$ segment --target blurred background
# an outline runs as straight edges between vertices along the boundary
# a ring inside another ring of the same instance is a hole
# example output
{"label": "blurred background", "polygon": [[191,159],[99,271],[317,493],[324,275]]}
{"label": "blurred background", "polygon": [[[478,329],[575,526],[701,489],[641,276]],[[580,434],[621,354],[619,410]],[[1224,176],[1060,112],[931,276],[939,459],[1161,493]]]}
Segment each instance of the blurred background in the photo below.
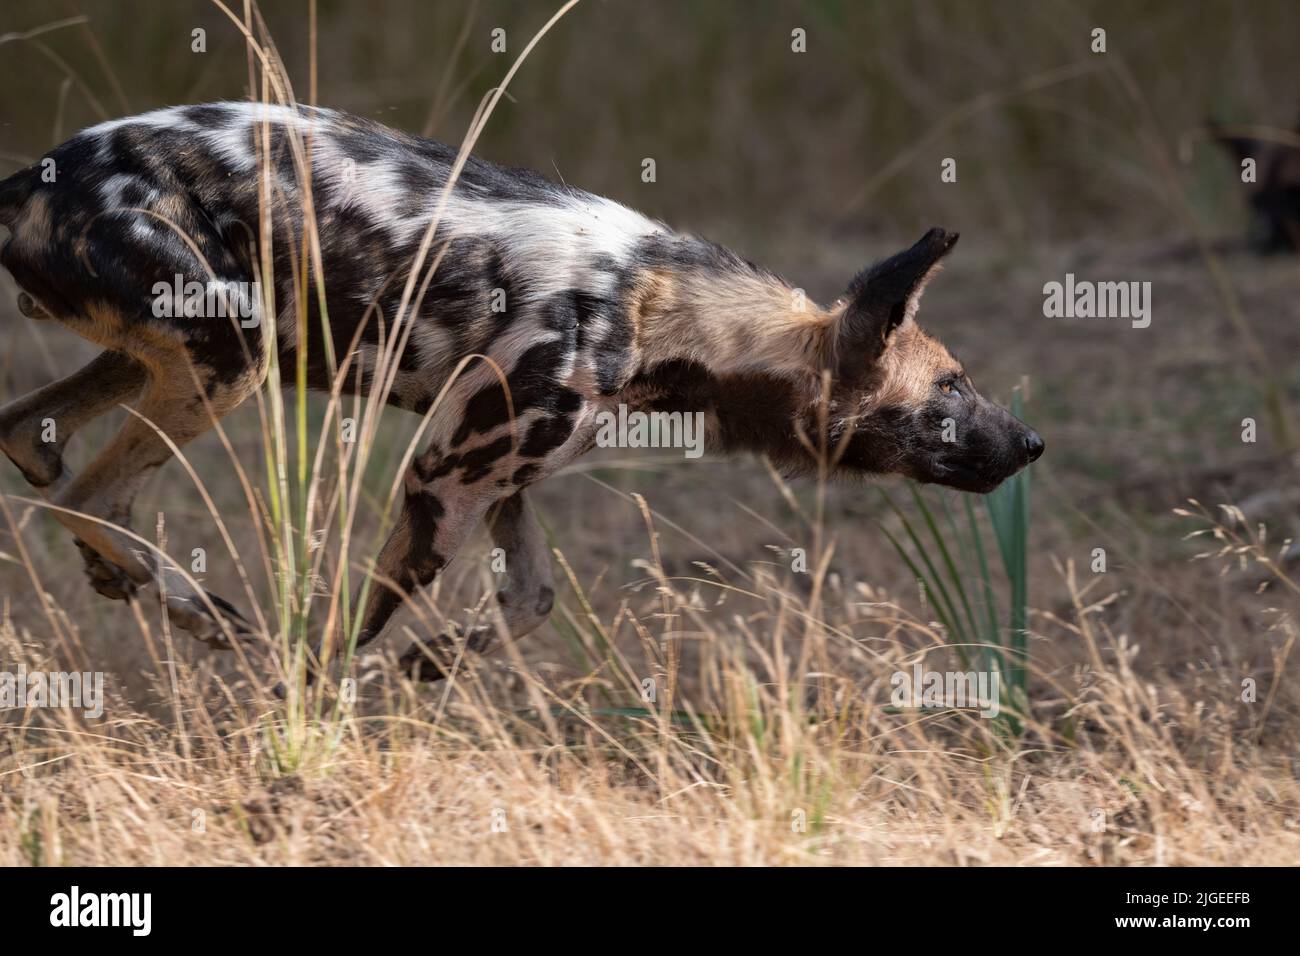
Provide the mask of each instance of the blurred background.
{"label": "blurred background", "polygon": [[[1209,118],[1290,128],[1300,113],[1300,76],[1295,69],[1296,5],[1286,2],[1001,2],[838,0],[719,2],[584,0],[531,55],[481,141],[480,153],[501,163],[530,166],[669,220],[799,266],[800,236],[849,244],[874,236],[896,241],[939,219],[1016,261],[1043,245],[1063,241],[1167,238],[1187,231],[1167,195],[1169,171],[1155,164],[1150,142],[1170,147]],[[246,97],[247,71],[243,38],[209,0],[15,0],[4,5],[4,33],[17,33],[77,15],[88,22],[5,45],[0,120],[5,152],[32,156],[105,115],[116,116],[170,104]],[[317,101],[458,144],[475,107],[558,4],[493,0],[319,0]],[[1240,204],[1218,158],[1200,149],[1177,171],[1195,209],[1212,227],[1231,228]],[[306,0],[270,0],[260,7],[301,99],[309,98]],[[958,183],[940,183],[938,167],[945,156],[958,159]],[[657,159],[658,183],[640,182],[642,158]],[[1107,30],[1107,54],[1091,53],[1091,30]],[[205,29],[207,53],[191,52],[191,30]],[[492,30],[505,31],[506,53],[492,52]],[[791,51],[795,28],[806,33],[806,53]],[[65,90],[65,65],[81,76]]]}
{"label": "blurred background", "polygon": [[[1238,502],[1279,541],[1296,530],[1295,409],[1300,403],[1300,269],[1294,256],[1257,257],[1245,247],[1249,205],[1235,160],[1199,134],[1207,119],[1290,130],[1300,108],[1300,7],[1293,2],[991,2],[583,0],[534,50],[489,123],[476,152],[501,164],[528,166],[734,247],[828,302],[862,266],[909,244],[933,224],[962,232],[963,242],[927,295],[919,318],[961,356],[981,390],[1003,402],[1026,381],[1026,418],[1045,436],[1048,452],[1034,470],[1030,605],[1050,611],[1063,601],[1058,568],[1106,547],[1114,626],[1156,647],[1139,665],[1169,672],[1195,671],[1213,637],[1235,661],[1220,678],[1272,668],[1271,596],[1257,594],[1260,576],[1193,562],[1186,522],[1170,512],[1187,498]],[[0,160],[16,169],[87,124],[164,105],[246,97],[248,70],[244,41],[227,17],[208,0],[7,0],[0,12]],[[759,464],[602,451],[538,490],[539,511],[599,607],[616,608],[642,576],[645,524],[627,494],[640,491],[672,526],[662,529],[665,566],[771,563],[775,549],[798,545],[789,502]],[[320,0],[316,100],[458,145],[478,104],[557,5],[545,2]],[[915,603],[914,582],[872,523],[886,514],[876,490],[855,486],[830,489],[836,575]],[[20,318],[8,275],[0,305],[0,399],[7,400],[71,370],[92,351],[69,333]],[[1069,273],[1097,280],[1152,282],[1152,324],[1044,318],[1042,286]],[[96,599],[78,576],[75,550],[51,521],[23,514],[45,582],[71,616],[90,615],[130,628],[129,611]],[[153,480],[136,507],[140,528],[165,510],[172,536],[216,541],[210,520],[174,465]],[[301,100],[310,97],[308,3],[270,0],[260,7]],[[42,628],[26,572],[10,562],[0,572],[10,613],[38,633]],[[561,670],[577,667],[550,626],[526,643],[526,656]],[[190,449],[216,486],[230,465],[211,434]],[[228,423],[247,461],[259,456],[256,416],[249,408]],[[472,604],[480,584],[475,563],[443,585]],[[1067,640],[1043,643],[1044,666],[1069,666],[1073,650]],[[111,431],[102,422],[71,453],[75,463]],[[400,453],[407,424],[394,423],[389,463]],[[208,574],[220,594],[234,572],[214,565]],[[26,493],[16,473],[4,467],[0,488]],[[1258,441],[1242,442],[1242,419],[1258,421]],[[956,159],[956,182],[941,181],[941,162]],[[656,160],[656,182],[642,182],[643,159]],[[505,30],[506,54],[492,52],[493,30]],[[206,53],[191,51],[193,30],[205,30]],[[1106,53],[1093,53],[1095,28],[1105,29]],[[85,18],[26,38],[22,35],[69,18]],[[792,51],[793,31],[804,30],[806,52]],[[0,549],[15,550],[6,528]]]}

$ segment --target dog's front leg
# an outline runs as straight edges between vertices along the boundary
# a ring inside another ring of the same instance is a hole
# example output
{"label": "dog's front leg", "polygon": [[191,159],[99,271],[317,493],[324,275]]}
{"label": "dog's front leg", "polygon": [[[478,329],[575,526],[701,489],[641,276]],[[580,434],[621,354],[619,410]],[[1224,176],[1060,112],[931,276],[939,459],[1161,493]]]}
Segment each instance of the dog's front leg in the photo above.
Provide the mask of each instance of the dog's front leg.
{"label": "dog's front leg", "polygon": [[491,499],[484,499],[481,489],[451,481],[425,482],[419,475],[420,465],[415,464],[407,475],[402,512],[375,561],[375,572],[368,586],[363,583],[353,603],[358,608],[365,602],[356,648],[360,648],[378,637],[391,617],[403,602],[431,583],[457,552],[470,532],[482,517]]}
{"label": "dog's front leg", "polygon": [[[402,511],[375,560],[373,573],[357,587],[351,606],[362,610],[354,652],[377,638],[403,601],[413,597],[421,587],[431,583],[454,555],[485,509],[471,487],[457,487],[454,482],[430,483],[424,475],[429,465],[417,459],[407,471]],[[304,675],[309,684],[319,678],[326,663],[326,644],[329,634],[314,642]],[[328,663],[331,667],[347,653],[348,632],[337,634],[329,646]],[[282,696],[288,691],[283,682],[276,686],[276,693]]]}
{"label": "dog's front leg", "polygon": [[[375,561],[373,574],[359,585],[353,597],[352,608],[363,609],[354,652],[377,638],[403,601],[413,598],[421,588],[431,583],[453,557],[492,501],[481,487],[461,483],[455,473],[430,481],[426,473],[432,468],[427,459],[414,462],[406,476],[402,509]],[[321,675],[321,667],[325,660],[324,636],[313,645],[305,677],[310,684]],[[347,653],[347,635],[337,635],[329,653],[330,667]],[[287,691],[282,682],[275,691],[281,695]]]}
{"label": "dog's front leg", "polygon": [[[476,628],[466,636],[466,648],[478,652],[486,651],[502,631],[509,639],[518,639],[533,631],[547,619],[554,601],[554,584],[550,553],[542,532],[522,489],[496,503],[488,514],[488,524],[494,544],[503,551],[505,581],[495,594],[502,614],[500,620]],[[445,670],[455,652],[454,642],[446,634],[430,644],[415,643],[403,654],[400,661],[403,670],[418,680],[438,680],[445,676]]]}

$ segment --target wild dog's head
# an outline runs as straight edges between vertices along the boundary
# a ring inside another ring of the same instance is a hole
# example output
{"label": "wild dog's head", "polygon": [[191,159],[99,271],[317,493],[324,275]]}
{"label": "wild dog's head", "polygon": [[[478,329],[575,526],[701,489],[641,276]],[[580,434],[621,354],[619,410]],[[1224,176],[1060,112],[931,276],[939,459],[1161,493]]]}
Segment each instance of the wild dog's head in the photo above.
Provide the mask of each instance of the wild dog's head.
{"label": "wild dog's head", "polygon": [[979,395],[962,365],[940,343],[917,326],[915,315],[923,289],[959,236],[936,228],[907,250],[873,266],[856,276],[836,311],[829,358],[833,383],[830,429],[833,447],[841,450],[838,468],[865,473],[894,473],[971,492],[986,493],[1041,455],[1045,444],[1034,431],[1003,408]]}

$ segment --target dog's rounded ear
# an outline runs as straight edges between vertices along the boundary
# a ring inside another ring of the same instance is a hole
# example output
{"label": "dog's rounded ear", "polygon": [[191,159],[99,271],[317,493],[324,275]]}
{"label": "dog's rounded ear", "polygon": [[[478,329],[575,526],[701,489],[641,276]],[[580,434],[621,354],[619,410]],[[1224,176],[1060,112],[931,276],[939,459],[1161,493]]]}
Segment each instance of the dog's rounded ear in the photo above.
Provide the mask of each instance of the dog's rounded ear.
{"label": "dog's rounded ear", "polygon": [[845,297],[846,304],[836,331],[836,348],[841,372],[869,367],[883,352],[891,335],[901,326],[914,317],[923,290],[959,237],[957,233],[934,227],[911,247],[860,272],[851,282]]}
{"label": "dog's rounded ear", "polygon": [[1238,162],[1253,155],[1257,155],[1262,144],[1255,140],[1245,137],[1228,133],[1232,125],[1210,120],[1205,123],[1206,137],[1218,145],[1231,155]]}

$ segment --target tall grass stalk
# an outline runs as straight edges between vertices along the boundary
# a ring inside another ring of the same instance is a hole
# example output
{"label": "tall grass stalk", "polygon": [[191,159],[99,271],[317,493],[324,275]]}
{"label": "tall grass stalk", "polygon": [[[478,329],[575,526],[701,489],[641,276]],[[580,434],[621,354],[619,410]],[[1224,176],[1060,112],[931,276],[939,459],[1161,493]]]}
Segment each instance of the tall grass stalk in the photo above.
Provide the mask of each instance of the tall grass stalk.
{"label": "tall grass stalk", "polygon": [[[313,694],[304,683],[309,667],[325,675],[337,657],[346,671],[355,652],[367,600],[374,587],[396,586],[375,580],[374,559],[394,521],[394,507],[402,501],[403,479],[426,427],[455,380],[478,355],[461,360],[406,447],[391,483],[381,489],[377,527],[367,550],[356,604],[352,603],[351,547],[379,425],[417,314],[446,247],[433,241],[449,196],[473,148],[514,75],[542,37],[579,1],[567,0],[516,56],[501,82],[484,99],[469,128],[406,278],[396,315],[381,318],[374,302],[362,321],[378,324],[379,349],[367,396],[343,394],[351,358],[339,365],[326,304],[323,262],[312,194],[312,138],[290,125],[286,131],[303,212],[295,240],[277,236],[272,216],[274,170],[269,119],[262,124],[258,143],[262,306],[266,388],[256,396],[261,417],[265,486],[264,509],[253,509],[255,525],[265,521],[267,534],[259,535],[271,577],[276,625],[267,642],[278,651],[284,700],[266,723],[265,736],[273,767],[287,773],[328,754],[337,745],[350,695],[335,694],[330,726],[323,723],[328,680]],[[313,296],[321,325],[325,365],[333,379],[318,433],[312,434],[308,387],[308,322],[298,321],[293,365],[287,376],[281,367],[275,318],[275,241],[289,242],[294,314],[306,317]],[[243,36],[249,53],[250,94],[259,91],[255,99],[292,108],[298,102],[288,73],[255,3],[245,0],[242,18],[221,0],[211,0]],[[350,398],[360,420],[355,443],[342,442],[343,403]],[[310,100],[316,91],[315,2],[309,9],[312,52],[309,71]],[[291,407],[286,404],[283,389],[292,384],[297,390]],[[338,556],[329,575],[324,564],[331,553]],[[313,660],[313,644],[319,645],[319,660]]]}

